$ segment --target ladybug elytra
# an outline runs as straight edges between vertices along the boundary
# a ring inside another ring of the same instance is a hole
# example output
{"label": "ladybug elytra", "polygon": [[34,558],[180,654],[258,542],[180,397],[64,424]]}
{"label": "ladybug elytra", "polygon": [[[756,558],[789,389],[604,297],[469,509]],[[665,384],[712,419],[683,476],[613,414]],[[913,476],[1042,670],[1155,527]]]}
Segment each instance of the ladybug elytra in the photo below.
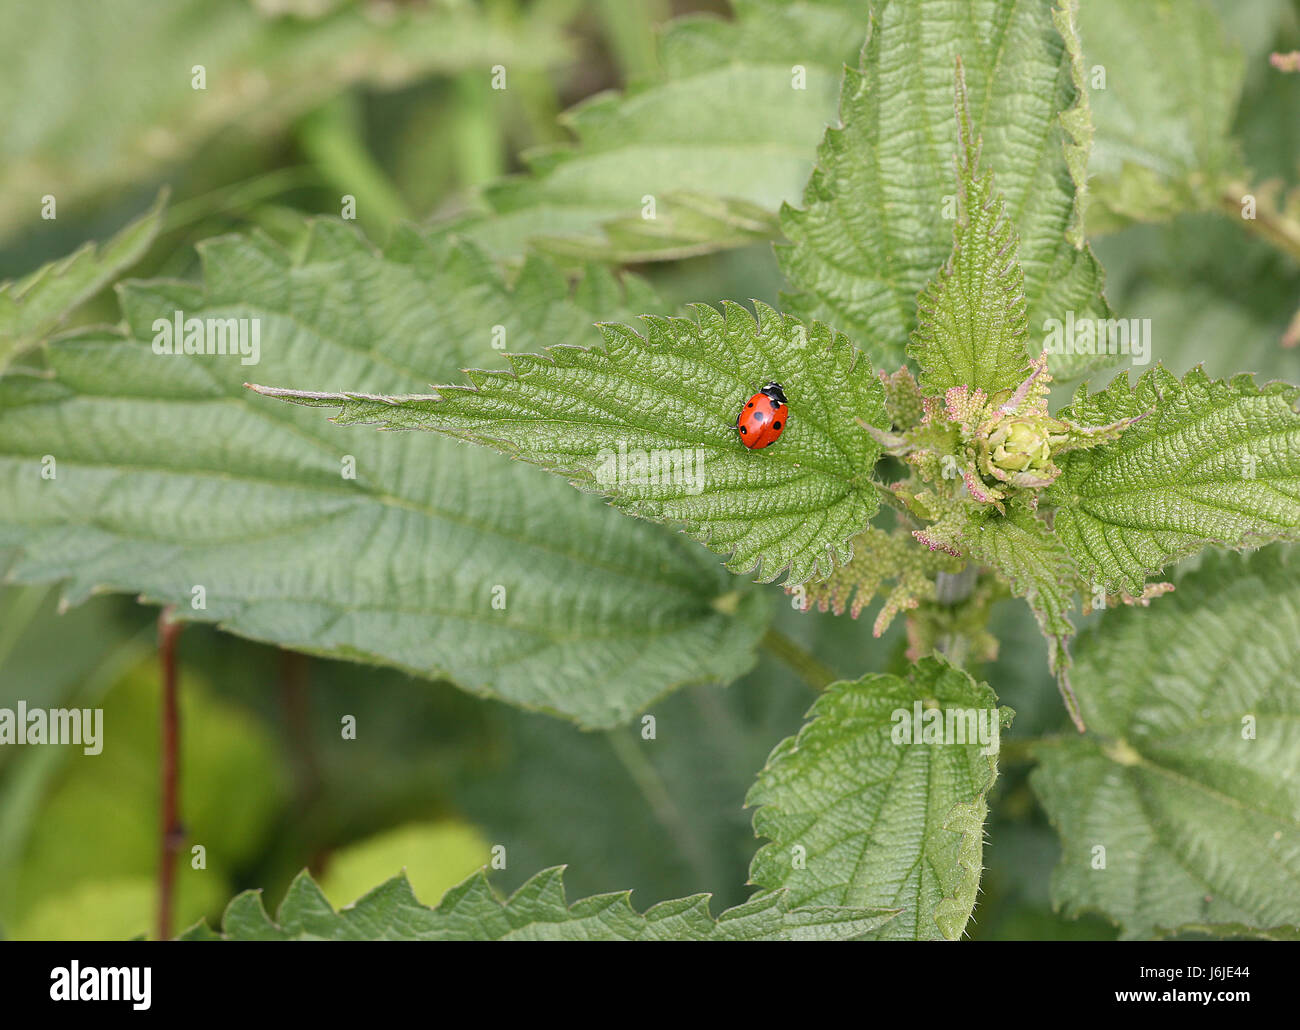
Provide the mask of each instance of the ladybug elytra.
{"label": "ladybug elytra", "polygon": [[766,447],[777,440],[783,432],[787,421],[788,407],[781,384],[769,381],[760,391],[752,396],[741,410],[737,419],[737,428],[741,441],[747,448],[754,449]]}

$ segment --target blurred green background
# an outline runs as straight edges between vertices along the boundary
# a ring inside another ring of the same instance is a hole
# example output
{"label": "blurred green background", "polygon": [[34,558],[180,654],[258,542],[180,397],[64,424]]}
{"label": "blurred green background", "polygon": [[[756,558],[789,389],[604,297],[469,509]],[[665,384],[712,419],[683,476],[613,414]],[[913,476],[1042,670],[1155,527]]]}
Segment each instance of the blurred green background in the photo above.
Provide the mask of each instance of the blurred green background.
{"label": "blurred green background", "polygon": [[[692,11],[731,17],[727,4],[650,0],[486,0],[482,3],[354,3],[347,0],[109,0],[99,3],[9,1],[1,11],[0,279],[16,277],[124,226],[170,186],[165,227],[131,275],[189,277],[197,271],[196,240],[249,226],[289,232],[299,213],[338,214],[340,193],[357,196],[360,228],[380,244],[396,219],[460,225],[492,217],[491,182],[526,169],[521,154],[571,139],[558,114],[605,89],[637,89],[662,74],[654,26]],[[626,736],[593,733],[394,672],[294,655],[195,625],[181,633],[182,816],[188,838],[178,877],[176,930],[219,912],[237,890],[262,887],[272,911],[295,872],[307,866],[339,906],[404,868],[428,905],[505,845],[509,865],[494,878],[507,891],[544,866],[567,863],[569,896],[631,887],[637,907],[703,890],[715,893],[714,911],[741,901],[755,838],[741,800],[772,746],[798,728],[812,695],[785,666],[770,661],[728,688],[692,687],[655,706],[658,740],[629,750]],[[72,748],[0,749],[0,932],[18,939],[119,938],[152,932],[158,845],[159,681],[155,610],[124,597],[100,597],[62,613],[54,587],[0,588],[0,706],[103,706],[113,745],[93,759]],[[1094,240],[1114,307],[1157,320],[1159,357],[1177,372],[1204,361],[1211,372],[1297,378],[1297,352],[1278,345],[1300,302],[1297,261],[1218,212],[1117,229]],[[971,933],[977,938],[1113,937],[1101,920],[1064,921],[1052,913],[1047,893],[1058,846],[1013,755],[1004,761],[987,835],[986,874]],[[1294,3],[1221,4],[1224,28],[1249,68],[1233,125],[1251,170],[1295,184],[1300,102],[1264,70],[1266,53],[1300,46]],[[1066,725],[1038,631],[1023,604],[1003,601],[996,616],[1002,657],[979,672],[1017,713],[1010,741]],[[704,256],[635,265],[671,307],[693,300],[778,301],[781,278],[767,241]],[[782,598],[778,626],[842,674],[856,676],[901,660],[901,624],[877,642],[865,621],[796,612]],[[202,62],[215,94],[204,118],[195,119],[174,84]],[[105,288],[76,314],[75,323],[117,320],[115,296]],[[486,68],[506,64],[511,88],[493,93]],[[38,197],[58,197],[58,220],[41,220]],[[195,843],[206,848],[206,870],[194,871],[185,859]],[[357,741],[340,740],[340,719],[355,716]]]}

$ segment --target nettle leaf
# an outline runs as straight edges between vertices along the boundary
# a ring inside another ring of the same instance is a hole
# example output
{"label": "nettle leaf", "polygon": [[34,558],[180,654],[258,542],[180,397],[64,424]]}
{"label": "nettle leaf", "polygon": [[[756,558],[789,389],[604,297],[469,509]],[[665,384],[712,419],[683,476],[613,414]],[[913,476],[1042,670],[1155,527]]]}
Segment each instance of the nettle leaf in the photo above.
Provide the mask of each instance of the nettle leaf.
{"label": "nettle leaf", "polygon": [[[1298,370],[1294,351],[1279,346],[1300,298],[1300,266],[1270,243],[1217,214],[1189,214],[1163,227],[1135,227],[1100,241],[1099,250],[1107,266],[1107,293],[1117,310],[1141,315],[1159,334],[1158,355],[1167,368],[1185,370],[1204,360],[1207,372],[1216,377],[1233,375],[1245,369],[1266,377],[1277,375],[1293,378]],[[1094,386],[1101,388],[1111,377],[1093,379]],[[1300,124],[1300,90],[1296,90],[1297,119]]]}
{"label": "nettle leaf", "polygon": [[[0,381],[0,548],[17,548],[8,576],[22,582],[66,581],[66,601],[77,602],[97,591],[129,591],[254,640],[451,679],[465,689],[600,727],[615,725],[683,682],[729,681],[749,668],[767,619],[767,599],[743,587],[691,542],[623,517],[536,470],[430,435],[338,430],[310,412],[271,403],[242,387],[249,375],[326,387],[346,382],[378,391],[411,392],[468,364],[494,360],[493,340],[540,346],[541,332],[574,338],[595,317],[624,303],[611,275],[598,271],[571,297],[563,277],[543,261],[531,261],[510,289],[478,249],[400,229],[386,253],[378,255],[341,221],[316,221],[292,255],[260,236],[219,238],[202,245],[203,283],[133,282],[120,291],[128,329],[90,331],[54,342],[47,350],[51,378],[12,375]],[[186,318],[247,319],[260,327],[259,364],[244,365],[239,354],[158,354],[152,348],[156,319],[173,320],[178,310]],[[55,459],[54,478],[42,478],[45,454]]]}
{"label": "nettle leaf", "polygon": [[1017,506],[1011,506],[1005,515],[989,512],[968,519],[959,545],[964,555],[994,570],[1015,596],[1024,598],[1048,643],[1049,666],[1057,675],[1060,692],[1073,722],[1082,732],[1085,726],[1072,688],[1069,671],[1071,660],[1069,645],[1075,631],[1070,617],[1077,593],[1086,587],[1066,549],[1037,515]]}
{"label": "nettle leaf", "polygon": [[[1046,1],[997,0],[957,13],[943,0],[887,0],[876,5],[860,68],[847,71],[841,94],[841,127],[828,130],[800,210],[784,208],[781,227],[793,245],[779,249],[781,264],[794,289],[784,305],[796,315],[831,322],[868,347],[878,366],[901,364],[908,335],[917,327],[915,298],[952,250],[952,233],[943,214],[952,197],[952,156],[960,151],[951,106],[954,61],[961,58],[970,94],[972,137],[982,139],[982,163],[995,172],[1010,221],[1018,230],[1029,326],[1035,334],[1047,318],[1072,310],[1077,317],[1100,317],[1109,310],[1101,296],[1102,272],[1081,238],[1090,128],[1071,1],[1054,9]],[[1054,375],[1071,371],[1054,361]]]}
{"label": "nettle leaf", "polygon": [[[1222,938],[1234,938],[1247,937],[1265,940],[1280,941],[1300,941],[1300,926],[1292,925],[1264,928],[1256,928],[1237,923],[1217,924],[1189,923],[1178,928],[1180,933],[1189,934],[1199,933]],[[1168,935],[1166,928],[1158,928],[1157,932],[1164,936]]]}
{"label": "nettle leaf", "polygon": [[[877,932],[879,937],[893,939],[956,939],[961,935],[973,909],[982,869],[982,843],[987,794],[996,778],[1000,727],[1010,724],[1011,709],[998,708],[994,692],[942,658],[924,658],[903,677],[870,674],[858,681],[833,683],[815,703],[801,732],[777,745],[745,802],[757,808],[754,817],[755,834],[771,840],[756,853],[750,872],[751,881],[764,889],[786,889],[793,905],[864,905],[902,908],[902,912]],[[938,713],[940,737],[913,733],[913,719],[923,711]],[[978,740],[982,724],[988,746]]]}
{"label": "nettle leaf", "polygon": [[1066,646],[1075,631],[1069,619],[1076,592],[1086,587],[1067,551],[1043,522],[1029,511],[1013,506],[1003,516],[991,511],[970,521],[961,540],[962,553],[996,571],[1006,582],[1015,596],[1024,598],[1048,641],[1050,661],[1055,668],[1058,662],[1067,661]]}
{"label": "nettle leaf", "polygon": [[[240,140],[273,132],[352,84],[397,89],[435,73],[487,69],[498,61],[513,69],[540,68],[564,59],[566,49],[552,22],[537,18],[517,28],[497,24],[474,5],[445,3],[396,6],[381,16],[371,4],[350,0],[320,4],[312,15],[263,14],[258,8],[279,5],[203,0],[116,0],[112,4],[7,3],[0,10],[0,38],[6,73],[0,84],[0,109],[6,112],[5,134],[0,143],[0,237],[34,218],[42,195],[56,192],[59,208],[156,174],[159,168],[184,159],[223,130],[235,126]],[[204,66],[203,89],[192,87],[193,66]],[[52,88],[49,69],[61,69],[57,88]],[[158,61],[159,54],[174,55],[176,60]]]}
{"label": "nettle leaf", "polygon": [[709,895],[702,894],[657,904],[644,913],[635,911],[627,891],[593,896],[570,904],[565,897],[562,866],[538,872],[504,902],[495,894],[482,870],[447,892],[435,909],[419,903],[404,875],[393,878],[337,913],[305,870],[293,881],[273,921],[266,913],[259,891],[248,891],[234,898],[227,907],[219,935],[201,922],[182,936],[188,940],[460,940],[676,941],[845,940],[857,938],[892,919],[894,912],[848,907],[792,907],[784,891],[763,895],[723,912],[716,920],[709,914]]}
{"label": "nettle leaf", "polygon": [[1053,879],[1054,903],[1071,915],[1096,910],[1122,926],[1131,938],[1189,931],[1234,935],[1247,930],[1269,936],[1300,923],[1300,704],[1295,671],[1300,660],[1300,557],[1294,549],[1273,549],[1246,557],[1215,553],[1149,609],[1108,610],[1097,630],[1082,635],[1076,648],[1075,683],[1092,736],[1058,740],[1035,751],[1041,763],[1030,780],[1062,838],[1062,857]]}
{"label": "nettle leaf", "polygon": [[1076,591],[1083,586],[1066,550],[1038,517],[1022,508],[1012,507],[1005,516],[991,512],[981,519],[972,521],[962,541],[964,553],[995,570],[1004,578],[1015,595],[1026,599],[1051,647],[1053,663],[1073,631],[1069,617]]}
{"label": "nettle leaf", "polygon": [[48,263],[20,279],[0,284],[0,373],[19,354],[40,344],[79,306],[117,278],[145,255],[162,225],[166,194],[163,190],[146,213],[120,230],[115,236],[98,248],[92,243],[87,243],[65,258]]}
{"label": "nettle leaf", "polygon": [[855,58],[866,32],[869,0],[736,0],[734,22],[696,14],[668,24],[659,47],[662,78],[620,94],[610,92],[588,99],[563,117],[578,141],[525,154],[532,174],[505,180],[484,191],[492,216],[452,226],[498,257],[516,257],[530,241],[554,253],[626,262],[677,258],[775,237],[779,205],[798,196],[807,180],[822,130],[833,120],[843,64]]}
{"label": "nettle leaf", "polygon": [[1160,221],[1185,210],[1216,209],[1230,181],[1244,174],[1231,128],[1244,81],[1245,63],[1239,50],[1230,43],[1215,11],[1205,2],[1137,4],[1119,0],[1088,0],[1078,15],[1089,67],[1104,77],[1104,87],[1093,90],[1092,103],[1096,132],[1090,167],[1095,208],[1094,229],[1113,230],[1131,221]]}
{"label": "nettle leaf", "polygon": [[1091,395],[1082,387],[1063,416],[1093,426],[1143,415],[1118,440],[1092,450],[1074,451],[1061,457],[1062,474],[1046,495],[1056,507],[1054,529],[1083,574],[1138,596],[1148,575],[1210,543],[1237,548],[1300,538],[1300,415],[1296,408],[1300,389],[1278,382],[1257,386],[1249,375],[1213,381],[1198,367],[1179,380],[1157,365],[1131,386],[1127,374],[1117,377],[1105,391]]}
{"label": "nettle leaf", "polygon": [[[295,402],[343,409],[335,420],[341,424],[378,423],[387,428],[435,430],[485,444],[568,477],[580,488],[605,493],[615,506],[637,516],[680,525],[687,534],[730,557],[726,567],[770,581],[786,570],[790,584],[825,575],[852,556],[849,539],[866,527],[880,503],[870,475],[881,449],[856,420],[884,425],[883,387],[866,360],[843,335],[817,323],[808,326],[759,303],[760,321],[741,305],[726,303],[721,310],[695,304],[692,318],[644,317],[645,336],[621,324],[601,324],[604,348],[561,345],[539,354],[511,355],[512,372],[467,371],[472,386],[449,386],[424,396],[381,396],[356,393],[321,393],[258,387],[261,392]],[[737,437],[736,420],[748,398],[769,379],[782,383],[789,402],[788,424],[776,445],[748,450]]]}
{"label": "nettle leaf", "polygon": [[917,328],[912,334],[909,353],[921,366],[920,384],[933,395],[954,387],[980,388],[990,395],[1010,395],[1025,377],[1030,361],[1024,345],[1028,334],[1023,273],[1017,261],[1018,235],[1007,217],[1005,201],[995,189],[993,173],[980,169],[980,145],[972,135],[964,75],[960,60],[957,65],[956,109],[958,124],[957,209],[951,254],[937,276],[921,292],[917,301]]}

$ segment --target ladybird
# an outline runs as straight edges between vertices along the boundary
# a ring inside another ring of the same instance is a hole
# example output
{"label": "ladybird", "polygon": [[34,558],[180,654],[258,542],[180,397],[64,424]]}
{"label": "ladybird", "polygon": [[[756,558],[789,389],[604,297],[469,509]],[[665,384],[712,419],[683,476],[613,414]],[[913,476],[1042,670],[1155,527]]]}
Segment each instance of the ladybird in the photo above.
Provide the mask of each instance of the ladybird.
{"label": "ladybird", "polygon": [[760,391],[752,396],[740,411],[737,420],[738,433],[743,444],[750,449],[763,448],[776,441],[781,435],[787,422],[788,408],[781,384],[769,381]]}

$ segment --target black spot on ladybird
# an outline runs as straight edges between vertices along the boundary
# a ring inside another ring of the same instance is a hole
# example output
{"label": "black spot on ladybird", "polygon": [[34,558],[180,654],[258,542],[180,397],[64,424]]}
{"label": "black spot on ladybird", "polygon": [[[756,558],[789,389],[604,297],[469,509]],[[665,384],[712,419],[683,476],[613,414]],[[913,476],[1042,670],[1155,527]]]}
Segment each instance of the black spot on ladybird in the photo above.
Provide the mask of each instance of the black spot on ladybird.
{"label": "black spot on ladybird", "polygon": [[773,424],[773,429],[777,430],[781,430],[781,422],[776,420]]}

